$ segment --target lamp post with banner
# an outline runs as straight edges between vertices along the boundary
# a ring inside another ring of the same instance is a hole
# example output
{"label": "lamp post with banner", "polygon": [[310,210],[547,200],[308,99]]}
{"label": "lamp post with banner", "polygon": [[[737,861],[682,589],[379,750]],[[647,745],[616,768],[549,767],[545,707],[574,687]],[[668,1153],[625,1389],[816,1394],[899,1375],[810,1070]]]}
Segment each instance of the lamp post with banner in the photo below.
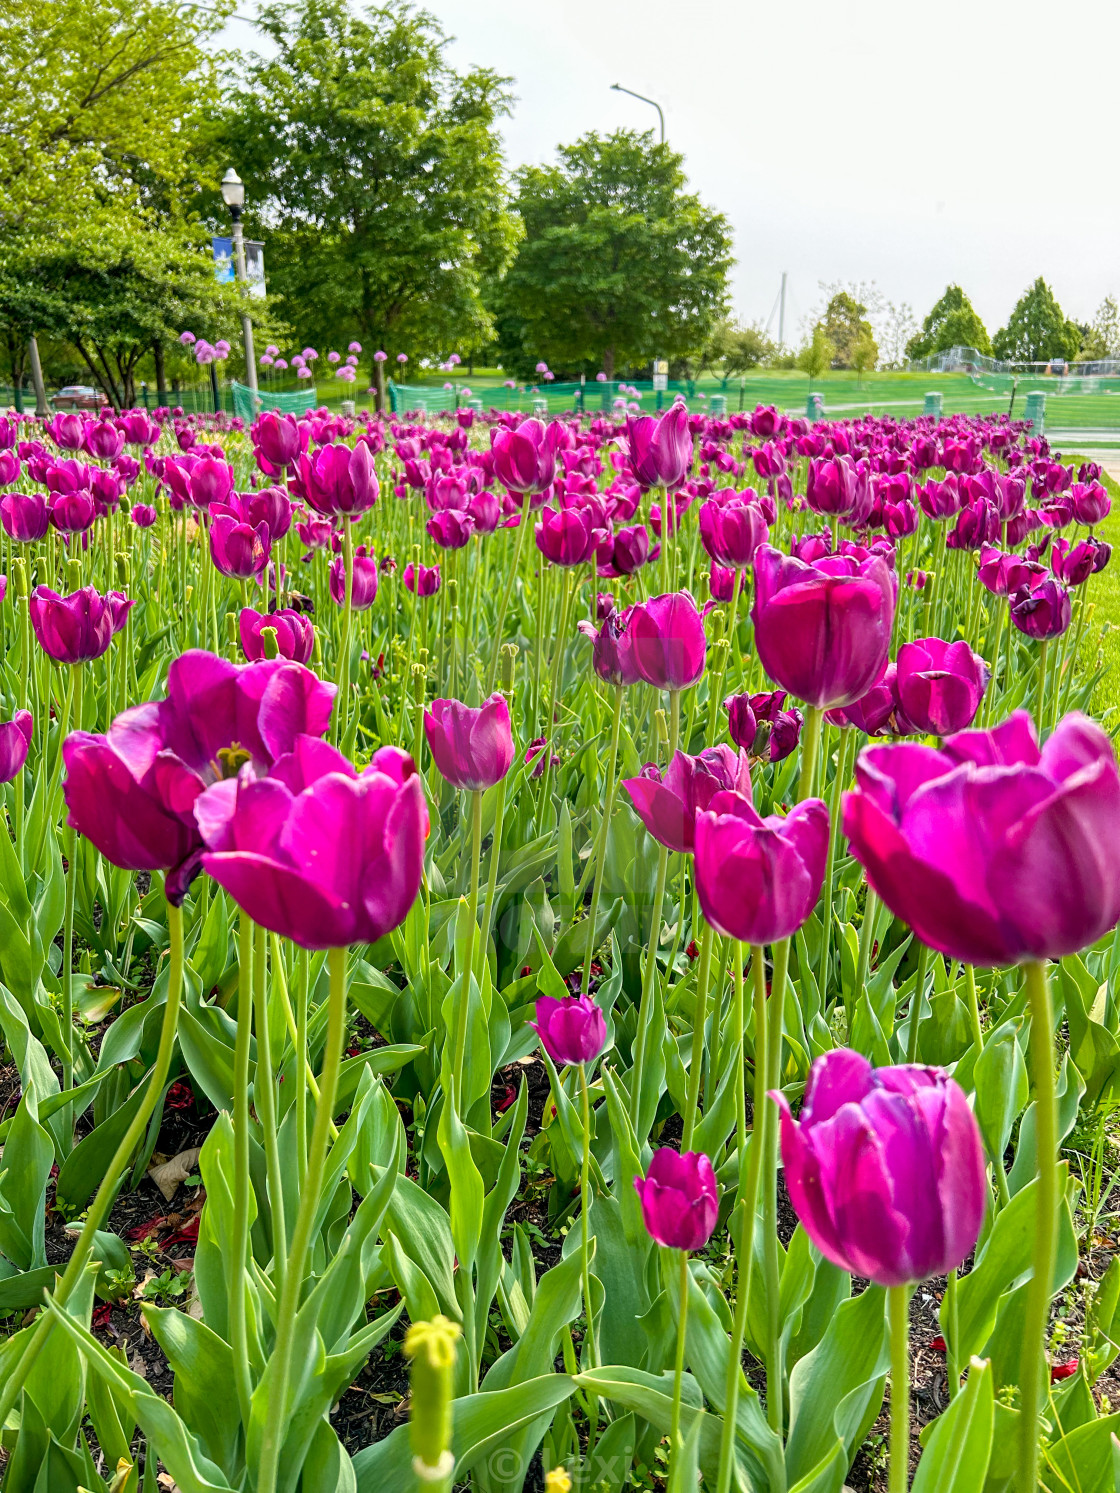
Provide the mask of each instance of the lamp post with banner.
{"label": "lamp post with banner", "polygon": [[[236,278],[243,286],[247,284],[245,250],[241,219],[244,196],[244,184],[232,166],[226,173],[221,184],[221,193],[230,213],[232,225],[232,243]],[[247,383],[255,396],[258,390],[257,372],[251,319],[247,312],[242,312],[242,320]]]}

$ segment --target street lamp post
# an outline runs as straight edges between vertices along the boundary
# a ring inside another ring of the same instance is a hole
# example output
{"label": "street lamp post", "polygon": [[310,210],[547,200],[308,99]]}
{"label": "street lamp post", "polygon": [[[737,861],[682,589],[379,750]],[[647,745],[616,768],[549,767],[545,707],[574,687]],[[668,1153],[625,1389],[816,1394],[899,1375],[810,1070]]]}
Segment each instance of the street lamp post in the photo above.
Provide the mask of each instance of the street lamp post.
{"label": "street lamp post", "polygon": [[[232,238],[236,278],[243,286],[247,284],[244,244],[241,217],[244,200],[244,184],[232,166],[226,173],[221,184],[221,193],[230,213],[232,224]],[[257,372],[251,318],[247,312],[242,312],[244,351],[248,384],[254,395],[258,392]]]}
{"label": "street lamp post", "polygon": [[609,86],[614,91],[620,91],[649,104],[657,110],[660,123],[660,144],[665,144],[665,124],[663,111],[660,105],[656,101],[616,83]]}

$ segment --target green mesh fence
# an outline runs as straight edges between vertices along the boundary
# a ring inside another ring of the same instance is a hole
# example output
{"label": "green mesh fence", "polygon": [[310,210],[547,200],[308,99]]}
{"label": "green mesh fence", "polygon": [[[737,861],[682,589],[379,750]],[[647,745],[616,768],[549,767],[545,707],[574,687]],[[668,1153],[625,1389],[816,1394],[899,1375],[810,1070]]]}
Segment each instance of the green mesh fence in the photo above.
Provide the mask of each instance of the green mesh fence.
{"label": "green mesh fence", "polygon": [[316,409],[319,402],[315,388],[287,393],[253,392],[249,387],[233,381],[230,386],[234,414],[249,424],[262,409],[285,413],[300,413]]}

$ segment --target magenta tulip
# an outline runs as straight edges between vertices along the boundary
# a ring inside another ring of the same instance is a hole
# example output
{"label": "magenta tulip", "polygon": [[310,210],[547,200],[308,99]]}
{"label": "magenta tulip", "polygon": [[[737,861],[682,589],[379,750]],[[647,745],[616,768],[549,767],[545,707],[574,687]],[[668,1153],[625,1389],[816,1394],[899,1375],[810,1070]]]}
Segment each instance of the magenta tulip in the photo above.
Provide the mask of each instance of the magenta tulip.
{"label": "magenta tulip", "polygon": [[675,402],[671,409],[659,416],[644,416],[626,421],[626,436],[630,468],[636,480],[644,487],[676,488],[683,481],[692,464],[693,446],[686,406]]}
{"label": "magenta tulip", "polygon": [[1021,633],[1035,640],[1045,641],[1061,635],[1069,628],[1072,616],[1072,605],[1068,590],[1053,576],[1044,574],[1021,587],[1010,597],[1010,613],[1012,622]]}
{"label": "magenta tulip", "polygon": [[751,791],[750,767],[746,754],[727,746],[716,746],[693,756],[677,750],[664,776],[655,764],[646,764],[636,778],[622,780],[636,812],[649,832],[659,843],[676,852],[692,853],[694,844],[694,830],[697,814],[706,809],[716,794],[729,791],[749,795]]}
{"label": "magenta tulip", "polygon": [[292,487],[315,511],[326,517],[360,514],[373,506],[379,495],[379,486],[374,467],[374,458],[369,446],[364,441],[352,449],[342,444],[322,445],[312,456],[304,455],[299,460],[298,475],[292,479]]}
{"label": "magenta tulip", "polygon": [[693,1152],[678,1153],[670,1147],[664,1146],[654,1152],[645,1179],[635,1178],[634,1185],[640,1199],[644,1224],[651,1237],[662,1246],[689,1251],[701,1249],[708,1241],[714,1231],[718,1215],[718,1188],[713,1167],[707,1155]]}
{"label": "magenta tulip", "polygon": [[598,629],[590,621],[580,621],[577,625],[579,631],[593,640],[593,666],[597,674],[606,682],[616,686],[630,686],[641,678],[634,661],[632,643],[628,626],[629,612],[619,613],[611,604]]}
{"label": "magenta tulip", "polygon": [[823,801],[811,798],[795,806],[788,816],[759,816],[748,796],[730,792],[717,794],[695,821],[695,874],[698,897],[706,920],[722,935],[760,946],[789,937],[807,922],[817,902],[823,882],[829,839],[829,813]]}
{"label": "magenta tulip", "polygon": [[431,597],[439,591],[441,583],[440,566],[427,567],[422,564],[418,566],[411,561],[405,566],[402,576],[403,583],[406,589],[420,597]]}
{"label": "magenta tulip", "polygon": [[606,1025],[602,1009],[588,996],[557,998],[539,996],[536,1002],[536,1021],[529,1023],[537,1032],[547,1054],[557,1066],[572,1065],[591,1062],[601,1053],[606,1043]]}
{"label": "magenta tulip", "polygon": [[[376,558],[356,552],[353,558],[351,607],[358,611],[365,610],[372,605],[377,595],[379,580]],[[338,605],[345,605],[345,571],[342,556],[331,562],[329,574],[329,587],[332,598]]]}
{"label": "magenta tulip", "polygon": [[1120,917],[1120,777],[1111,743],[1101,728],[1078,713],[1067,715],[1040,751],[1030,715],[1020,710],[992,731],[965,731],[948,738],[940,750],[912,743],[867,747],[856,761],[856,790],[844,796],[844,830],[875,894],[927,944],[949,957],[975,964],[996,965],[1058,957],[1077,952],[1107,933]]}
{"label": "magenta tulip", "polygon": [[813,1243],[832,1264],[882,1286],[897,1286],[944,1274],[960,1265],[976,1245],[988,1200],[984,1153],[978,1125],[962,1088],[941,1069],[914,1066],[872,1067],[865,1056],[840,1048],[817,1059],[811,1069],[799,1118],[795,1123],[783,1094],[770,1094],[781,1110],[781,1147],[786,1182],[794,1208]]}
{"label": "magenta tulip", "polygon": [[550,487],[555,478],[557,457],[563,430],[557,421],[546,425],[535,419],[526,419],[513,429],[499,428],[491,430],[491,441],[495,476],[511,493],[540,493]]}
{"label": "magenta tulip", "polygon": [[437,767],[444,779],[456,788],[477,791],[489,788],[505,777],[513,760],[514,750],[508,704],[503,695],[494,692],[477,710],[453,699],[436,699],[424,715],[425,735]]}
{"label": "magenta tulip", "polygon": [[594,558],[597,548],[609,537],[609,530],[596,527],[595,516],[591,509],[582,507],[565,508],[558,511],[546,506],[540,510],[539,519],[534,531],[537,548],[551,563],[564,567],[585,564]]}
{"label": "magenta tulip", "polygon": [[314,651],[314,627],[309,618],[289,608],[263,615],[251,608],[243,608],[239,615],[239,634],[243,652],[249,663],[266,657],[262,629],[271,628],[275,634],[277,656],[301,664],[308,664]]}
{"label": "magenta tulip", "polygon": [[721,565],[742,569],[751,563],[759,546],[768,541],[769,531],[765,520],[757,506],[739,501],[724,503],[709,500],[699,507],[699,525],[701,541],[709,556]]}
{"label": "magenta tulip", "polygon": [[756,595],[752,612],[758,655],[771,679],[816,709],[831,709],[857,701],[879,677],[887,660],[897,593],[897,578],[887,561],[877,554],[862,562],[844,554],[824,557],[814,566],[787,556],[771,546],[762,546],[755,558]]}
{"label": "magenta tulip", "polygon": [[210,518],[209,537],[211,556],[215,567],[224,575],[241,580],[255,579],[259,582],[267,565],[271,548],[271,538],[267,526],[262,523],[255,527],[240,521],[231,512],[212,509]]}
{"label": "magenta tulip", "polygon": [[951,644],[939,638],[926,638],[904,644],[898,651],[895,691],[903,712],[918,734],[948,735],[971,725],[987,688],[990,672],[986,663],[963,639]]}
{"label": "magenta tulip", "polygon": [[114,635],[124,624],[128,610],[133,604],[118,593],[100,594],[92,587],[85,587],[63,598],[45,586],[37,586],[31,593],[28,604],[31,624],[39,644],[50,657],[61,663],[76,664],[91,661],[105,653]]}
{"label": "magenta tulip", "polygon": [[679,691],[697,682],[704,672],[707,643],[701,616],[691,595],[686,591],[662,594],[632,608],[629,618],[629,630],[635,667],[643,680],[659,689]]}
{"label": "magenta tulip", "polygon": [[7,536],[20,543],[36,542],[46,536],[50,526],[50,509],[43,495],[39,493],[28,494],[10,493],[0,499],[0,521]]}
{"label": "magenta tulip", "polygon": [[33,718],[30,711],[18,709],[10,721],[0,724],[0,783],[11,782],[19,773],[25,764],[33,735]]}

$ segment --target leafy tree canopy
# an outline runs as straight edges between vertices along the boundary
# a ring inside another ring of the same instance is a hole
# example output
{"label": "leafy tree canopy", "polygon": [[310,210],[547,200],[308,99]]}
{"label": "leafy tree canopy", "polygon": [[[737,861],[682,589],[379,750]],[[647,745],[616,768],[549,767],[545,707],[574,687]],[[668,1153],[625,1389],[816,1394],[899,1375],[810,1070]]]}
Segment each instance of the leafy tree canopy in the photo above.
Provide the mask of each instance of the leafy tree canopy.
{"label": "leafy tree canopy", "polygon": [[834,349],[832,360],[833,366],[846,369],[854,368],[859,361],[861,371],[874,365],[878,355],[871,323],[866,319],[867,306],[848,291],[838,290],[832,296],[818,325]]}
{"label": "leafy tree canopy", "polygon": [[908,342],[906,350],[910,359],[921,359],[957,346],[970,347],[987,356],[992,356],[992,343],[984,324],[960,285],[950,284],[924,320],[921,331]]}
{"label": "leafy tree canopy", "polygon": [[1098,308],[1091,326],[1080,330],[1084,333],[1077,361],[1098,361],[1120,357],[1120,306],[1114,296],[1106,296]]}
{"label": "leafy tree canopy", "polygon": [[541,358],[557,371],[608,374],[649,364],[653,358],[687,359],[702,349],[726,311],[728,275],[733,261],[727,220],[688,191],[682,156],[653,141],[652,133],[621,130],[606,136],[592,132],[560,150],[557,165],[527,167],[517,173],[515,206],[525,231],[515,260],[496,294],[503,364],[512,371],[528,375]]}
{"label": "leafy tree canopy", "polygon": [[246,182],[247,227],[269,240],[269,289],[280,298],[284,315],[303,339],[341,343],[358,334],[366,348],[422,354],[466,353],[490,340],[493,325],[481,299],[481,286],[508,263],[518,229],[506,206],[504,167],[496,124],[510,106],[509,80],[481,67],[458,74],[445,59],[447,40],[433,16],[397,0],[356,13],[345,0],[302,0],[266,5],[258,19],[274,50],[267,56],[252,56],[230,80],[229,105],[214,121],[213,158],[235,163]]}
{"label": "leafy tree canopy", "polygon": [[1081,342],[1081,331],[1073,322],[1066,318],[1048,285],[1040,276],[1022,296],[1014,308],[1006,326],[998,331],[993,339],[993,347],[997,356],[1008,361],[1025,362],[1046,362],[1057,357],[1069,361],[1077,356]]}

